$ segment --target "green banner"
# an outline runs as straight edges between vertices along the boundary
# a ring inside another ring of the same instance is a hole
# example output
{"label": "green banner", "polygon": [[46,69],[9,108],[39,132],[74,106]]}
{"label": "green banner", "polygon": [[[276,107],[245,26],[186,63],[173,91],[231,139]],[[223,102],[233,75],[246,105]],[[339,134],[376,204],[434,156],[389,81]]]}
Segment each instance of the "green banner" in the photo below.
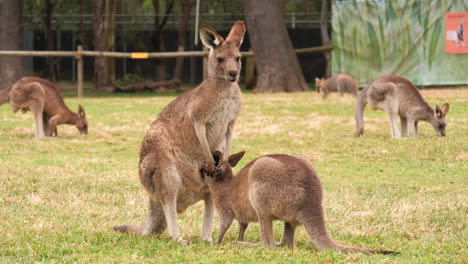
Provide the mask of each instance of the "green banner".
{"label": "green banner", "polygon": [[[407,78],[417,85],[468,85],[468,54],[446,54],[445,49],[445,15],[449,12],[468,12],[468,0],[345,0],[341,1],[335,0],[332,6],[332,41],[333,45],[332,62],[332,74],[345,73],[352,75],[360,85],[365,85],[380,76],[387,75],[397,75]],[[465,32],[468,31],[468,21],[465,21]],[[465,33],[466,42],[468,45],[468,34]]]}

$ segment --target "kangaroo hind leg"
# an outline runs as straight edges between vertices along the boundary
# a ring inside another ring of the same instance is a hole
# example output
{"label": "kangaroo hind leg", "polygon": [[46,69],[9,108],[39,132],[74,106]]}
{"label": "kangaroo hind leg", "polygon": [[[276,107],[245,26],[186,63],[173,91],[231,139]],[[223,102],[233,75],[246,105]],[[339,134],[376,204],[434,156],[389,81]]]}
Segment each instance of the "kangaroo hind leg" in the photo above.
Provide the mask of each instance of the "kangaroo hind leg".
{"label": "kangaroo hind leg", "polygon": [[401,132],[401,136],[404,137],[408,137],[408,122],[407,118],[400,116]]}
{"label": "kangaroo hind leg", "polygon": [[392,139],[393,138],[397,139],[402,137],[401,136],[400,129],[399,129],[397,117],[398,117],[398,101],[394,98],[390,97],[386,99],[385,106],[384,110],[388,115],[391,128]]}
{"label": "kangaroo hind leg", "polygon": [[294,248],[295,246],[295,225],[290,224],[292,223],[285,222],[284,225],[284,232],[280,242],[276,245],[280,246],[285,245],[291,248]]}
{"label": "kangaroo hind leg", "polygon": [[273,223],[271,217],[269,216],[258,215],[260,225],[261,237],[261,244],[266,247],[275,247],[275,243],[273,233]]}
{"label": "kangaroo hind leg", "polygon": [[32,101],[31,99],[29,106],[32,112],[34,117],[35,127],[35,138],[37,139],[41,139],[46,137],[44,132],[43,117],[44,101],[42,100],[36,100]]}

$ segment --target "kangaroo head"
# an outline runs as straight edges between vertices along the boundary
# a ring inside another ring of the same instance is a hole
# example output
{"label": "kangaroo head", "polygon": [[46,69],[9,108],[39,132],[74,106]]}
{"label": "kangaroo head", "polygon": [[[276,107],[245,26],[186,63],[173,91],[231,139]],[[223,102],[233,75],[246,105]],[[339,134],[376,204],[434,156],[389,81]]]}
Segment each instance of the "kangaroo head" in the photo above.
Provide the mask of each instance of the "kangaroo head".
{"label": "kangaroo head", "polygon": [[88,134],[88,123],[86,119],[85,111],[82,105],[79,105],[78,108],[78,114],[79,118],[77,122],[75,124],[81,135],[82,134]]}
{"label": "kangaroo head", "polygon": [[231,82],[239,81],[241,66],[241,55],[239,49],[242,42],[246,30],[243,22],[237,21],[233,26],[227,38],[225,39],[221,36],[211,27],[207,25],[200,25],[200,37],[204,45],[210,49],[208,60],[208,76],[216,79],[227,80]]}
{"label": "kangaroo head", "polygon": [[245,153],[245,151],[240,152],[235,154],[233,154],[229,157],[228,161],[223,160],[223,154],[219,151],[215,151],[213,154],[213,160],[214,158],[216,168],[219,168],[225,162],[229,163],[225,166],[225,170],[224,173],[220,174],[219,175],[214,177],[210,176],[206,177],[208,180],[208,184],[213,181],[217,181],[225,178],[229,178],[233,177],[233,172],[232,168],[236,166],[239,161],[241,160]]}
{"label": "kangaroo head", "polygon": [[444,103],[440,109],[436,104],[436,106],[434,110],[434,116],[431,121],[432,126],[433,126],[436,131],[438,136],[445,136],[446,134],[445,130],[446,126],[446,121],[445,117],[449,110],[449,105],[448,103]]}
{"label": "kangaroo head", "polygon": [[321,88],[323,80],[319,78],[315,78],[315,82],[317,93],[320,93]]}

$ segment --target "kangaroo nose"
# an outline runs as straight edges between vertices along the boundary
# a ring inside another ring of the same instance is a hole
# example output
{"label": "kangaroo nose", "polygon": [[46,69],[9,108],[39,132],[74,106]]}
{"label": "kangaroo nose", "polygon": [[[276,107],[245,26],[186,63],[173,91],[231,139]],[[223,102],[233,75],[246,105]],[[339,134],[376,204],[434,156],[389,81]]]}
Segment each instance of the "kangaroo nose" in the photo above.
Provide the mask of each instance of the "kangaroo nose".
{"label": "kangaroo nose", "polygon": [[229,72],[228,75],[232,82],[233,81],[235,80],[237,76],[237,72]]}

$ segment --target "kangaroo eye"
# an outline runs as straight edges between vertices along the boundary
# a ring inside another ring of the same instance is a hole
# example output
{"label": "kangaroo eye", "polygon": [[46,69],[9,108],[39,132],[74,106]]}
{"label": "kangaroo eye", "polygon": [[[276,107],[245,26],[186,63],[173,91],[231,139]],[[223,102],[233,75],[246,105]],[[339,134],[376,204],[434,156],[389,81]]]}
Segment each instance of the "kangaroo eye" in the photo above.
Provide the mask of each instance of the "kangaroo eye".
{"label": "kangaroo eye", "polygon": [[241,60],[241,57],[237,57],[236,60],[238,62],[242,61]]}
{"label": "kangaroo eye", "polygon": [[219,63],[223,63],[224,62],[224,58],[217,58],[217,62]]}

